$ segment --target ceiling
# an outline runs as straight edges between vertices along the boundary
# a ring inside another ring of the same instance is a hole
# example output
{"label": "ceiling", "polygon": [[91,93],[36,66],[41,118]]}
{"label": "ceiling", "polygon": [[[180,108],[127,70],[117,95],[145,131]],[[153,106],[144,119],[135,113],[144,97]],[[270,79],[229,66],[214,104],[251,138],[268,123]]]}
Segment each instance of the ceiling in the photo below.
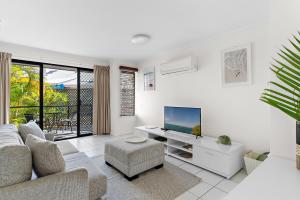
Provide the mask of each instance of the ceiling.
{"label": "ceiling", "polygon": [[[73,54],[108,59],[114,58],[140,61],[156,55],[160,53],[179,46],[206,38],[210,36],[242,27],[259,23],[268,19],[268,0],[24,0],[0,0],[0,41],[2,41],[50,50]],[[134,45],[130,43],[131,36],[138,33],[148,33],[152,38],[149,43],[142,45]]]}

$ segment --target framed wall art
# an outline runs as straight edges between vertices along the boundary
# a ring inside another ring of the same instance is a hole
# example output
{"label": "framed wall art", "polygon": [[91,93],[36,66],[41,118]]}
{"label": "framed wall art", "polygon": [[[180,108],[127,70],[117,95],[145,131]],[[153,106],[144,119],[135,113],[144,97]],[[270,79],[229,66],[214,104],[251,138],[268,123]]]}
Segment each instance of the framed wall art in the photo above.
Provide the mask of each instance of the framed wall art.
{"label": "framed wall art", "polygon": [[251,84],[251,77],[252,79],[251,70],[251,45],[249,42],[249,44],[238,46],[228,49],[222,51],[222,85],[225,86],[244,85]]}
{"label": "framed wall art", "polygon": [[143,70],[144,76],[144,91],[151,91],[155,90],[155,67],[148,67]]}

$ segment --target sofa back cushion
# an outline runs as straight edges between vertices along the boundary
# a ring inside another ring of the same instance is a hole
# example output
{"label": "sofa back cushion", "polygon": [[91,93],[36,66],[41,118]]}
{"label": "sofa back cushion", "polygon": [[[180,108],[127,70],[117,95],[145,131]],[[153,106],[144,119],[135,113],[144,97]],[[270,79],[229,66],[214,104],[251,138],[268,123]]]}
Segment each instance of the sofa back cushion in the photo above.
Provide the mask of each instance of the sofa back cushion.
{"label": "sofa back cushion", "polygon": [[0,125],[0,147],[3,146],[17,144],[24,144],[23,141],[20,136],[18,132],[18,129],[13,125],[8,124],[6,125]]}
{"label": "sofa back cushion", "polygon": [[21,124],[19,127],[19,132],[24,142],[25,142],[28,134],[31,134],[43,139],[45,139],[45,135],[38,125],[33,121],[31,121],[26,124]]}
{"label": "sofa back cushion", "polygon": [[25,144],[30,148],[32,154],[33,164],[34,169],[36,173],[39,177],[41,177],[60,172],[64,170],[65,168],[65,162],[62,154],[57,146],[57,144],[53,142],[45,140],[33,135],[29,134],[27,137]]}
{"label": "sofa back cushion", "polygon": [[18,144],[13,144],[11,145],[4,145],[0,147],[0,188],[3,187],[19,183],[26,181],[31,180],[32,172],[32,159],[30,150],[27,146]]}
{"label": "sofa back cushion", "polygon": [[3,124],[5,125],[0,125],[0,133],[5,132],[16,132],[17,134],[18,130],[17,127],[15,125],[11,124]]}

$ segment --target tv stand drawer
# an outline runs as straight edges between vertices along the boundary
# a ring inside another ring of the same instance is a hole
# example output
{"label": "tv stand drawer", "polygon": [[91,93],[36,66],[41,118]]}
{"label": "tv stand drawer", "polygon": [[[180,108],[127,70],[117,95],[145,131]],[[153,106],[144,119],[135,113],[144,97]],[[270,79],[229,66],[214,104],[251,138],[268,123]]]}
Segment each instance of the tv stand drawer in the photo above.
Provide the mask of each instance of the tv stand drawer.
{"label": "tv stand drawer", "polygon": [[205,148],[200,147],[198,146],[194,146],[193,151],[193,163],[195,163],[195,164],[211,170],[222,174],[222,175],[226,175],[230,173],[231,158],[232,157],[226,154],[223,154],[219,152]]}

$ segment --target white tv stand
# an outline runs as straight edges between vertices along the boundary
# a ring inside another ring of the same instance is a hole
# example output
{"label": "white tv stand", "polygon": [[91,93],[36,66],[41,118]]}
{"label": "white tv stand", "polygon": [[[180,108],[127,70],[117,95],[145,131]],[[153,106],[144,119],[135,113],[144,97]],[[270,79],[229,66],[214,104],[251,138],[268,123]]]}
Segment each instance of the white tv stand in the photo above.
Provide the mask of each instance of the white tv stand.
{"label": "white tv stand", "polygon": [[149,129],[144,126],[139,126],[141,127],[136,127],[136,133],[143,136],[148,138],[157,139],[158,136],[166,140],[162,142],[165,144],[165,154],[206,169],[223,176],[227,178],[231,177],[243,167],[243,160],[244,146],[241,144],[232,141],[232,145],[224,145],[216,143],[217,139],[212,137],[205,136],[196,138],[195,136],[180,133],[173,131],[163,131],[159,128]]}

